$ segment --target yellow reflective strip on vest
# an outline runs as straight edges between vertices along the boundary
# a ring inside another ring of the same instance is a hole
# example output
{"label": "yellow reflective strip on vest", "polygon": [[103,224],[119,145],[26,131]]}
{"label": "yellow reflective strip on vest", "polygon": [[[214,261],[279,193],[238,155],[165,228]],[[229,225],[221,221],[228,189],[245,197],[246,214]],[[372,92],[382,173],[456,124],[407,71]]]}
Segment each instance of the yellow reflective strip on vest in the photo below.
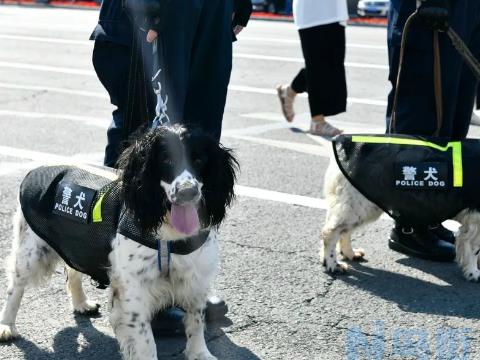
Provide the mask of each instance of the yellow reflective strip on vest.
{"label": "yellow reflective strip on vest", "polygon": [[453,169],[454,173],[454,179],[453,183],[454,187],[462,187],[463,185],[463,163],[462,158],[463,160],[462,151],[462,143],[460,142],[451,142],[452,150]]}
{"label": "yellow reflective strip on vest", "polygon": [[93,209],[92,217],[94,223],[98,222],[102,222],[102,204],[105,194],[103,194],[98,200],[95,205]]}
{"label": "yellow reflective strip on vest", "polygon": [[424,146],[430,147],[440,151],[446,151],[451,148],[452,150],[453,176],[453,187],[463,187],[463,173],[462,150],[462,143],[458,141],[450,142],[445,146],[441,146],[431,142],[415,139],[411,139],[387,137],[363,136],[352,136],[352,142],[361,143],[391,144],[401,145]]}

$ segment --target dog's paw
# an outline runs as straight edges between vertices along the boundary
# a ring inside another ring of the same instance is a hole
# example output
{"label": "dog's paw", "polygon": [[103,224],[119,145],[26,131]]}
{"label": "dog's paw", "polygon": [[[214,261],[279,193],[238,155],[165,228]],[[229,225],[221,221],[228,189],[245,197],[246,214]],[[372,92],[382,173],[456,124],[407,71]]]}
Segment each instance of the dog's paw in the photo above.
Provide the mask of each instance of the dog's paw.
{"label": "dog's paw", "polygon": [[75,313],[83,315],[95,315],[99,314],[100,304],[90,300],[86,300],[86,301],[80,304],[73,305],[73,309]]}
{"label": "dog's paw", "polygon": [[335,274],[333,273],[342,274],[348,271],[348,266],[346,263],[342,262],[338,262],[324,261],[324,265],[328,273]]}
{"label": "dog's paw", "polygon": [[464,275],[465,277],[468,281],[477,282],[480,280],[480,270],[476,269],[469,271],[464,271]]}
{"label": "dog's paw", "polygon": [[186,359],[189,360],[219,360],[209,352],[207,350],[206,352],[196,353],[195,354],[191,353],[185,353]]}
{"label": "dog's paw", "polygon": [[16,325],[8,325],[0,324],[0,342],[7,342],[19,337],[19,335],[15,326]]}
{"label": "dog's paw", "polygon": [[353,249],[353,251],[349,253],[343,253],[342,251],[342,255],[346,258],[351,261],[359,261],[363,260],[365,255],[365,251],[363,249],[359,248],[357,249]]}

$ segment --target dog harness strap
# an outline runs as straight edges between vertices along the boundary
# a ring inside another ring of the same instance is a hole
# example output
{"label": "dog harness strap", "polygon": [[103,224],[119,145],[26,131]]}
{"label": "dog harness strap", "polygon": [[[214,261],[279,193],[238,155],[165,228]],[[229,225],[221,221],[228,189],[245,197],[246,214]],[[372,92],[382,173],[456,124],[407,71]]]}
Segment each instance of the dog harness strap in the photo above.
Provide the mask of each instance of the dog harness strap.
{"label": "dog harness strap", "polygon": [[182,240],[172,241],[171,244],[171,253],[179,255],[187,255],[192,253],[200,248],[205,244],[209,237],[210,231],[200,231],[198,235],[187,238]]}
{"label": "dog harness strap", "polygon": [[159,269],[162,277],[168,277],[169,273],[171,254],[170,250],[171,248],[171,241],[166,241],[158,240],[158,259]]}

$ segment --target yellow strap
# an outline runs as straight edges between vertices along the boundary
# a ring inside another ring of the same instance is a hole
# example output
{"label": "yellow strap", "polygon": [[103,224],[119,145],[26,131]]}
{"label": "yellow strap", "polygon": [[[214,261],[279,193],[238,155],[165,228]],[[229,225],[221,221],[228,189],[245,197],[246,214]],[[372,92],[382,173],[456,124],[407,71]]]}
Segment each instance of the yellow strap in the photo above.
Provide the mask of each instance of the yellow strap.
{"label": "yellow strap", "polygon": [[94,223],[101,222],[103,221],[102,216],[102,204],[105,194],[103,194],[97,201],[93,209],[93,213],[92,215],[93,221]]}
{"label": "yellow strap", "polygon": [[391,144],[401,145],[424,146],[430,147],[440,151],[446,151],[452,148],[453,177],[453,187],[463,187],[463,173],[462,150],[462,144],[460,141],[450,142],[445,146],[441,146],[437,144],[430,142],[417,139],[412,139],[389,137],[363,136],[352,136],[352,142],[361,143]]}

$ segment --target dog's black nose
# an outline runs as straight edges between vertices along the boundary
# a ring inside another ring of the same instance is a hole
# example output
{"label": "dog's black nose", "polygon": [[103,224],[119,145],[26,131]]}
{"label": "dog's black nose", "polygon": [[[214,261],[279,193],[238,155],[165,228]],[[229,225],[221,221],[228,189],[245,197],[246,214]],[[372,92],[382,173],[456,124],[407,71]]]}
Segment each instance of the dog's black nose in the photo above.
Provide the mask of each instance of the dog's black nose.
{"label": "dog's black nose", "polygon": [[197,199],[199,195],[199,190],[197,186],[179,186],[177,192],[175,193],[175,197],[177,202],[189,202]]}

